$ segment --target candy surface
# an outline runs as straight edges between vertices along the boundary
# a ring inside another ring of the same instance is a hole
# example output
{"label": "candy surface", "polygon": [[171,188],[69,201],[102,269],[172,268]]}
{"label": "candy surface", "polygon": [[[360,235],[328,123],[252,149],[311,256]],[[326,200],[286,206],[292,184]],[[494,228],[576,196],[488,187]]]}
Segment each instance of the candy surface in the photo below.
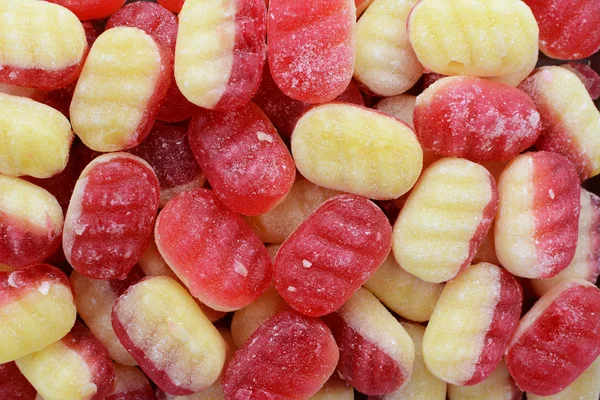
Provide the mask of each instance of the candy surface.
{"label": "candy surface", "polygon": [[590,67],[590,65],[572,62],[561,66],[576,74],[584,84],[592,100],[597,100],[600,96],[600,75],[595,70]]}
{"label": "candy surface", "polygon": [[354,389],[350,386],[344,381],[339,378],[334,374],[330,378],[321,388],[317,393],[310,398],[310,400],[354,400]]}
{"label": "candy surface", "polygon": [[490,375],[486,379],[479,383],[471,386],[464,386],[448,385],[448,394],[449,400],[479,400],[483,398],[493,400],[522,400],[522,392],[516,385],[509,373],[504,362],[502,360]]}
{"label": "candy surface", "polygon": [[167,9],[175,13],[179,13],[185,1],[186,0],[157,0],[159,4],[166,8]]}
{"label": "candy surface", "polygon": [[142,371],[135,367],[114,364],[115,374],[115,378],[111,392],[107,396],[104,400],[155,400],[154,392],[149,380]]}
{"label": "candy surface", "polygon": [[[76,185],[65,219],[65,227],[63,233],[63,250],[68,261],[77,271],[94,279],[123,279],[140,258],[150,238],[159,200],[159,183],[151,167],[139,157],[124,153],[113,153],[100,156],[92,161],[83,171]],[[135,186],[129,183],[136,182]]]}
{"label": "candy surface", "polygon": [[416,96],[405,94],[401,94],[396,96],[385,98],[378,102],[374,107],[376,110],[392,116],[401,120],[414,129],[413,117],[416,100]]}
{"label": "candy surface", "polygon": [[37,391],[35,389],[22,374],[14,362],[10,362],[6,363],[0,364],[0,395],[2,395],[3,400],[35,400]]}
{"label": "candy surface", "polygon": [[125,0],[48,0],[49,2],[61,5],[74,13],[82,21],[106,18],[114,13],[118,10],[125,4]]}
{"label": "candy surface", "polygon": [[527,400],[569,400],[573,399],[584,400],[596,400],[600,395],[600,357],[598,357],[594,363],[587,368],[583,374],[582,374],[566,388],[554,395],[550,396],[539,396],[531,393],[527,393]]}

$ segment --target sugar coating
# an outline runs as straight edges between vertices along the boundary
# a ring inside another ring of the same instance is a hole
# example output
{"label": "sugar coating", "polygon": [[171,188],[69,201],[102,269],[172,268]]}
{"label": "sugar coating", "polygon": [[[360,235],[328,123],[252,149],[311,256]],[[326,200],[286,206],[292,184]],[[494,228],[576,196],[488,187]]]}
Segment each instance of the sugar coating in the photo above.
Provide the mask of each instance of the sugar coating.
{"label": "sugar coating", "polygon": [[384,304],[393,311],[402,317],[412,321],[423,322],[429,320],[435,306],[444,286],[443,284],[426,282],[407,272],[398,265],[391,253],[384,262],[378,268],[364,286],[370,291]]}
{"label": "sugar coating", "polygon": [[554,286],[563,281],[575,278],[582,279],[594,283],[600,274],[600,198],[594,194],[583,189],[581,189],[580,201],[581,207],[578,232],[577,245],[573,259],[567,267],[554,277],[546,279],[533,279],[531,283],[536,293],[540,296],[546,293]]}
{"label": "sugar coating", "polygon": [[145,373],[162,389],[174,394],[185,395],[201,391],[209,387],[219,376],[225,360],[226,344],[216,329],[204,315],[193,299],[180,284],[167,277],[150,277],[129,288],[117,301],[113,309],[113,325],[121,341],[129,351]]}
{"label": "sugar coating", "polygon": [[571,62],[560,66],[569,70],[577,75],[582,82],[586,88],[592,100],[597,100],[600,96],[600,76],[590,65],[573,62]]}
{"label": "sugar coating", "polygon": [[521,70],[529,64],[531,55],[538,52],[538,26],[530,9],[520,0],[497,0],[487,1],[483,4],[475,0],[457,0],[450,2],[443,0],[422,0],[415,6],[410,15],[408,23],[409,38],[413,48],[424,67],[434,72],[447,75],[490,76],[503,76]]}
{"label": "sugar coating", "polygon": [[501,273],[499,267],[484,263],[469,267],[457,278],[447,283],[438,301],[428,324],[423,340],[423,356],[428,369],[437,377],[449,383],[461,385],[469,381],[475,375],[480,357],[486,345],[486,335],[493,322],[494,314],[501,295]]}
{"label": "sugar coating", "polygon": [[402,325],[414,344],[415,356],[412,373],[407,383],[401,388],[391,393],[381,396],[381,400],[445,400],[446,396],[447,384],[433,375],[427,368],[423,359],[422,350],[422,344],[425,327],[414,323],[407,323],[403,322]]}
{"label": "sugar coating", "polygon": [[0,107],[3,111],[0,118],[0,173],[13,176],[26,175],[39,178],[47,178],[59,173],[65,168],[69,155],[69,151],[73,136],[69,122],[61,113],[50,107],[27,98],[0,93]]}
{"label": "sugar coating", "polygon": [[128,366],[126,366],[115,363],[114,365],[115,373],[115,378],[112,390],[105,399],[108,400],[117,400],[125,398],[126,400],[129,397],[141,400],[149,400],[154,399],[154,391],[149,380],[143,372],[139,368]]}
{"label": "sugar coating", "polygon": [[0,364],[0,390],[7,399],[19,399],[32,400],[36,398],[36,391],[33,387],[22,374],[14,362],[10,362],[8,363]]}
{"label": "sugar coating", "polygon": [[561,67],[541,67],[518,87],[533,99],[540,114],[543,128],[543,132],[536,144],[537,149],[560,153],[568,158],[575,164],[582,180],[592,177],[600,173],[600,113],[592,101],[586,88],[579,78],[573,72]]}
{"label": "sugar coating", "polygon": [[502,360],[496,367],[490,376],[480,383],[470,386],[466,386],[448,385],[448,392],[449,400],[479,400],[484,398],[487,400],[520,400],[522,397],[522,392],[516,385],[509,373],[504,362]]}
{"label": "sugar coating", "polygon": [[175,13],[179,13],[181,10],[185,0],[158,0],[158,4]]}
{"label": "sugar coating", "polygon": [[404,205],[394,226],[393,250],[395,259],[404,270],[427,282],[437,283],[447,281],[455,277],[463,269],[470,264],[475,252],[491,225],[497,205],[497,194],[495,182],[487,170],[483,167],[467,160],[455,158],[444,158],[432,164],[423,174]]}
{"label": "sugar coating", "polygon": [[412,87],[419,79],[423,72],[423,68],[419,62],[409,42],[406,24],[410,12],[419,0],[375,0],[364,13],[358,22],[356,29],[356,59],[354,73],[354,77],[376,95],[383,96],[393,96],[403,93]]}
{"label": "sugar coating", "polygon": [[158,102],[157,95],[162,98],[168,87],[166,61],[161,50],[152,37],[140,29],[131,27],[117,27],[103,32],[94,43],[86,60],[75,90],[70,108],[71,123],[75,132],[88,148],[103,152],[123,150],[135,146],[147,136],[150,126],[146,130],[145,126],[150,115],[158,111]]}
{"label": "sugar coating", "polygon": [[319,206],[328,199],[340,194],[340,192],[318,186],[307,180],[299,178],[294,183],[289,193],[281,203],[271,210],[261,215],[245,218],[254,231],[263,242],[280,244]]}
{"label": "sugar coating", "polygon": [[125,0],[104,0],[100,1],[96,0],[48,0],[49,2],[58,4],[70,10],[82,21],[101,19],[105,18],[111,15],[121,8],[125,4]]}
{"label": "sugar coating", "polygon": [[292,152],[299,172],[309,180],[320,186],[382,200],[398,198],[412,187],[420,174],[423,160],[421,147],[412,129],[398,120],[378,112],[357,106],[344,104],[329,104],[316,107],[304,114],[297,123],[292,139]]}
{"label": "sugar coating", "polygon": [[486,77],[486,79],[514,87],[518,87],[532,72],[535,68],[537,64],[538,60],[538,51],[528,54],[528,62],[523,68],[518,71],[506,75],[498,76]]}
{"label": "sugar coating", "polygon": [[586,369],[579,377],[563,390],[556,394],[549,396],[539,396],[531,393],[527,393],[527,400],[570,400],[574,399],[581,400],[596,400],[600,395],[600,357],[598,357],[595,362]]}
{"label": "sugar coating", "polygon": [[401,94],[396,96],[385,98],[378,102],[374,107],[376,110],[392,116],[399,119],[404,122],[409,126],[414,129],[413,118],[414,110],[416,102],[416,95]]}

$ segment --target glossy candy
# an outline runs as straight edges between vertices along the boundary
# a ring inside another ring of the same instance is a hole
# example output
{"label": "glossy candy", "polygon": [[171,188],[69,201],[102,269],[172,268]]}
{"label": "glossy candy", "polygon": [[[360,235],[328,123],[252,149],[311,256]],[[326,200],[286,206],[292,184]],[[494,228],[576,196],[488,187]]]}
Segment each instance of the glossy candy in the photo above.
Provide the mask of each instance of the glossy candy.
{"label": "glossy candy", "polygon": [[241,216],[235,214],[220,203],[213,191],[205,189],[195,189],[180,194],[170,201],[160,213],[157,219],[155,230],[155,238],[158,249],[167,263],[187,287],[192,295],[210,307],[220,311],[231,311],[244,307],[260,296],[268,288],[272,275],[272,267],[266,249]]}
{"label": "glossy candy", "polygon": [[416,100],[416,96],[405,94],[401,94],[396,96],[384,98],[375,105],[374,108],[379,111],[392,116],[404,122],[409,126],[414,129],[413,117]]}
{"label": "glossy candy", "polygon": [[154,392],[151,383],[142,371],[135,367],[114,364],[115,374],[115,378],[111,392],[107,396],[104,400],[155,400]]}
{"label": "glossy candy", "polygon": [[374,94],[382,96],[394,96],[405,92],[413,86],[419,79],[423,72],[423,68],[419,62],[409,42],[406,24],[410,12],[419,0],[375,0],[357,23],[356,32],[356,62],[354,72],[354,77]]}
{"label": "glossy candy", "polygon": [[409,17],[408,24],[409,39],[418,58],[425,68],[437,73],[446,75],[499,76],[506,75],[526,68],[532,55],[538,51],[538,26],[530,9],[521,0],[494,0],[486,2],[486,6],[482,7],[480,3],[469,0],[456,0],[449,2],[442,0],[421,0],[413,9]]}
{"label": "glossy candy", "polygon": [[286,311],[272,318],[255,331],[248,341],[236,353],[224,373],[222,382],[225,399],[245,400],[273,398],[289,400],[296,399],[306,399],[316,393],[334,371],[339,358],[339,352],[331,332],[324,323],[319,320],[301,315],[293,311]]}
{"label": "glossy candy", "polygon": [[517,328],[523,298],[521,286],[510,274],[501,268],[491,264],[483,263],[469,267],[458,277],[446,284],[426,329],[423,341],[423,356],[428,369],[437,377],[455,385],[472,385],[482,382],[491,374],[501,359],[510,338]]}
{"label": "glossy candy", "polygon": [[156,173],[160,186],[160,207],[163,207],[172,198],[183,191],[202,187],[206,180],[203,173],[197,163],[188,143],[187,130],[185,126],[167,124],[160,122],[156,122],[147,138],[139,145],[129,150],[129,152],[147,161]]}
{"label": "glossy candy", "polygon": [[113,308],[112,321],[116,333],[120,340],[150,379],[159,387],[168,393],[179,395],[187,395],[207,389],[219,376],[225,359],[226,344],[217,330],[204,315],[193,299],[182,286],[169,277],[149,277],[130,287],[116,302]]}
{"label": "glossy candy", "polygon": [[478,384],[469,386],[464,386],[448,385],[448,392],[449,400],[478,400],[482,399],[499,400],[522,400],[522,393],[510,375],[504,362],[502,360],[487,378]]}
{"label": "glossy candy", "polygon": [[229,112],[220,112],[205,110],[198,110],[190,123],[188,134],[190,146],[208,181],[221,202],[235,212],[247,215],[258,215],[269,211],[282,201],[291,189],[295,176],[294,162],[288,150],[265,114],[251,102],[237,110]]}
{"label": "glossy candy", "polygon": [[538,396],[527,392],[527,400],[570,400],[574,399],[583,400],[595,400],[600,397],[600,357],[598,357],[594,363],[589,367],[574,381],[566,388],[554,395],[550,396]]}
{"label": "glossy candy", "polygon": [[189,119],[193,114],[196,107],[195,105],[187,100],[181,92],[174,77],[173,78],[170,85],[160,105],[158,114],[156,115],[157,120],[171,123],[180,122]]}
{"label": "glossy candy", "polygon": [[522,390],[541,396],[553,395],[564,389],[579,377],[594,361],[600,354],[600,290],[588,282],[576,279],[563,282],[553,288],[543,296],[538,301],[521,320],[518,328],[511,340],[506,351],[506,364],[511,375]]}
{"label": "glossy candy", "polygon": [[324,103],[332,100],[343,92],[351,81],[355,59],[356,7],[353,0],[336,0],[324,2],[299,2],[292,0],[271,0],[269,7],[268,29],[270,69],[275,82],[284,93],[291,98],[309,103]]}
{"label": "glossy candy", "polygon": [[534,103],[528,95],[519,90],[509,86],[474,77],[448,77],[440,80],[429,87],[417,98],[414,115],[415,130],[421,144],[426,150],[445,156],[466,158],[475,161],[499,161],[511,159],[534,144],[541,132],[540,116],[535,107]]}
{"label": "glossy candy", "polygon": [[94,150],[103,152],[124,150],[136,146],[148,135],[158,112],[161,101],[169,86],[172,73],[172,54],[170,50],[139,28],[125,27],[117,27],[106,31],[99,36],[91,49],[76,87],[70,109],[71,121],[75,132],[87,146]]}
{"label": "glossy candy", "polygon": [[180,13],[175,62],[175,76],[179,89],[189,101],[204,108],[224,111],[233,110],[248,103],[258,88],[266,55],[266,8],[263,0],[187,0]]}
{"label": "glossy candy", "polygon": [[422,151],[416,136],[411,128],[392,117],[362,107],[345,104],[329,104],[316,107],[304,114],[297,123],[292,138],[292,152],[299,172],[309,180],[318,185],[329,188],[382,200],[398,198],[412,187],[420,174],[422,165]]}
{"label": "glossy candy", "polygon": [[361,16],[366,9],[372,4],[373,0],[355,0],[356,11],[357,13],[357,18]]}
{"label": "glossy candy", "polygon": [[7,362],[9,363],[0,364],[0,394],[3,400],[35,400],[37,391],[33,387],[22,374],[14,362]]}
{"label": "glossy candy", "polygon": [[393,251],[395,259],[403,269],[419,278],[428,282],[438,283],[450,280],[456,276],[471,263],[476,251],[490,228],[498,205],[498,194],[495,181],[488,171],[483,167],[467,160],[455,158],[444,158],[432,164],[423,174],[406,201],[394,225]]}
{"label": "glossy candy", "polygon": [[60,236],[63,226],[63,212],[56,198],[47,191],[33,184],[21,179],[0,175],[0,234],[3,239],[0,243],[0,262],[15,267],[23,267],[41,261],[52,254],[60,243]]}
{"label": "glossy candy", "polygon": [[395,391],[407,382],[412,372],[414,359],[414,347],[410,337],[401,325],[369,291],[361,288],[338,310],[324,317],[325,321],[331,330],[340,351],[340,359],[337,366],[337,370],[340,376],[360,392],[369,395],[381,395]]}
{"label": "glossy candy", "polygon": [[575,168],[566,158],[558,154],[546,152],[538,152],[519,155],[505,168],[500,177],[498,186],[500,203],[494,228],[495,250],[501,265],[514,275],[529,278],[549,278],[556,275],[568,266],[575,254],[580,210],[580,190]]}
{"label": "glossy candy", "polygon": [[1,0],[0,5],[0,43],[3,50],[0,56],[0,83],[51,90],[62,87],[75,80],[81,71],[83,60],[88,50],[84,28],[75,15],[64,8],[48,2],[29,0]]}
{"label": "glossy candy", "polygon": [[61,5],[74,13],[79,19],[83,21],[106,18],[114,13],[118,10],[125,4],[125,0],[48,0],[49,2]]}
{"label": "glossy candy", "polygon": [[600,75],[595,70],[590,67],[590,65],[572,62],[567,64],[562,65],[561,67],[565,68],[577,75],[584,84],[592,100],[597,100],[600,96]]}
{"label": "glossy candy", "polygon": [[65,219],[65,225],[63,233],[63,250],[68,261],[77,271],[94,279],[124,279],[141,256],[150,238],[159,200],[159,183],[151,167],[139,157],[124,153],[113,153],[100,156],[90,163],[83,171],[76,185]]}
{"label": "glossy candy", "polygon": [[353,195],[341,195],[330,199],[324,203],[308,217],[280,247],[274,262],[274,277],[276,290],[292,308],[306,315],[313,316],[322,316],[337,310],[372,275],[388,254],[391,243],[391,228],[387,219],[381,210],[366,198]]}
{"label": "glossy candy", "polygon": [[542,150],[556,152],[566,156],[577,167],[581,180],[597,175],[600,171],[600,113],[594,105],[583,83],[574,73],[564,68],[554,66],[541,68],[537,70],[518,87],[533,99],[540,114],[543,128],[542,134],[536,144],[537,149]]}

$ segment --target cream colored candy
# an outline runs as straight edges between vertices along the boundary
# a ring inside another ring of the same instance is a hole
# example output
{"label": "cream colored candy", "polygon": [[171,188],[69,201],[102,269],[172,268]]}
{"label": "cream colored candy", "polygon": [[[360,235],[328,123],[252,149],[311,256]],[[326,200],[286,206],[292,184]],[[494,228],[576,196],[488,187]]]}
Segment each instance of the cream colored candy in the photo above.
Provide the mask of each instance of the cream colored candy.
{"label": "cream colored candy", "polygon": [[533,52],[528,55],[528,62],[523,68],[518,71],[505,75],[499,76],[487,77],[485,78],[496,82],[505,84],[510,86],[517,87],[530,75],[535,68],[537,64],[538,60],[538,52]]}
{"label": "cream colored candy", "polygon": [[402,317],[412,321],[423,322],[429,320],[438,299],[443,289],[444,284],[426,282],[410,274],[401,268],[395,260],[391,253],[384,262],[364,285],[368,289],[384,304],[390,309]]}
{"label": "cream colored candy", "polygon": [[166,276],[178,281],[179,281],[176,275],[171,269],[160,254],[156,245],[154,236],[152,236],[149,241],[148,245],[137,264],[141,267],[141,268],[146,276]]}
{"label": "cream colored candy", "polygon": [[470,263],[479,242],[483,239],[480,225],[490,225],[494,215],[495,183],[488,171],[484,167],[464,159],[452,158],[444,158],[432,164],[423,174],[408,198],[395,223],[393,233],[393,253],[399,265],[409,273],[425,281],[436,283],[447,281],[453,278]]}
{"label": "cream colored candy", "polygon": [[527,400],[597,400],[600,396],[600,356],[583,372],[583,374],[568,386],[557,394],[549,396],[540,396],[529,393],[527,393]]}
{"label": "cream colored candy", "polygon": [[0,147],[0,173],[13,176],[27,175],[39,178],[47,178],[59,173],[66,167],[73,135],[69,121],[58,111],[50,107],[27,98],[0,93]]}
{"label": "cream colored candy", "polygon": [[292,136],[291,145],[297,168],[304,177],[316,184],[328,188],[365,196],[375,199],[395,199],[408,191],[415,183],[422,169],[423,155],[420,145],[413,130],[394,118],[359,106],[338,103],[318,106],[304,114],[297,123]]}
{"label": "cream colored candy", "polygon": [[336,377],[335,373],[323,386],[317,393],[310,398],[310,400],[354,400],[354,391],[352,387],[342,380]]}
{"label": "cream colored candy", "polygon": [[530,64],[532,56],[538,52],[538,40],[539,30],[533,14],[527,5],[519,0],[488,0],[484,2],[477,0],[421,0],[411,12],[408,23],[409,38],[413,48],[424,67],[434,72],[445,75],[492,76],[502,76],[524,70]]}
{"label": "cream colored candy", "polygon": [[158,45],[150,36],[140,29],[129,27],[116,27],[108,30],[101,34],[94,43],[86,60],[71,102],[70,115],[74,131],[89,148],[100,152],[119,151],[135,146],[138,142],[138,127],[146,116],[147,106],[152,97],[161,74],[162,60]]}
{"label": "cream colored candy", "polygon": [[354,77],[376,95],[383,96],[393,96],[403,93],[412,87],[419,79],[423,72],[423,68],[419,62],[409,42],[406,27],[406,22],[411,10],[418,0],[375,0],[364,13],[357,23],[356,40],[356,57]]}
{"label": "cream colored candy", "polygon": [[374,108],[377,110],[392,116],[401,120],[414,129],[413,119],[413,115],[416,102],[416,96],[405,94],[401,94],[396,96],[385,98],[377,103]]}
{"label": "cream colored candy", "polygon": [[448,385],[448,390],[449,400],[510,400],[521,399],[522,393],[513,380],[508,371],[504,362],[502,360],[497,366],[490,376],[483,381],[475,385],[467,386]]}

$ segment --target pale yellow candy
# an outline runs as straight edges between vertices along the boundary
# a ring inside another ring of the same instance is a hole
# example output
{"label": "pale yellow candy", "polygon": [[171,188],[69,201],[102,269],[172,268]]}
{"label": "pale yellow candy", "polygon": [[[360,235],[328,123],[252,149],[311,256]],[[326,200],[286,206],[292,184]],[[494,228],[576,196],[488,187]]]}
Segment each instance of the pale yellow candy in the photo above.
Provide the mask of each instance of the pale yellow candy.
{"label": "pale yellow candy", "polygon": [[470,262],[469,257],[472,250],[472,241],[480,224],[489,224],[494,215],[486,210],[493,198],[495,184],[489,172],[482,166],[464,159],[452,158],[444,158],[434,163],[426,170],[409,196],[396,221],[393,231],[393,253],[399,265],[408,272],[427,282],[439,283],[452,279]]}
{"label": "pale yellow candy", "polygon": [[278,251],[281,246],[278,244],[270,244],[266,246],[269,257],[272,262],[274,262],[274,260]]}
{"label": "pale yellow candy", "polygon": [[6,84],[0,84],[0,93],[3,93],[15,96],[26,97],[34,100],[39,101],[43,100],[46,96],[44,91],[38,89],[25,87],[17,86]]}
{"label": "pale yellow candy", "polygon": [[532,52],[529,56],[529,61],[525,67],[520,70],[506,75],[490,77],[486,77],[486,79],[505,84],[510,86],[517,87],[532,73],[536,66],[538,61],[538,52]]}
{"label": "pale yellow candy", "polygon": [[117,151],[127,149],[137,144],[137,129],[147,110],[148,103],[153,95],[161,73],[162,61],[158,46],[150,36],[140,29],[129,27],[116,27],[108,30],[101,34],[94,43],[86,60],[75,90],[70,108],[70,116],[74,131],[89,148],[102,152]]}
{"label": "pale yellow candy", "polygon": [[401,120],[414,129],[413,118],[414,110],[416,102],[416,96],[405,94],[401,94],[396,96],[385,98],[377,103],[374,108],[377,110],[392,116]]}
{"label": "pale yellow candy", "polygon": [[15,68],[30,69],[37,68],[47,71],[58,71],[76,65],[81,61],[87,46],[87,42],[84,29],[81,23],[75,15],[65,8],[49,2],[32,0],[0,0],[0,50],[0,66],[9,66]]}
{"label": "pale yellow candy", "polygon": [[365,196],[376,199],[395,199],[407,192],[415,183],[422,169],[423,154],[413,129],[392,117],[358,106],[340,103],[317,106],[304,114],[297,123],[292,136],[291,145],[297,168],[304,177],[316,184],[328,188]]}
{"label": "pale yellow candy", "polygon": [[310,398],[310,400],[354,400],[354,391],[352,387],[342,380],[338,378],[334,374],[323,386],[317,393]]}
{"label": "pale yellow candy", "polygon": [[155,242],[154,236],[152,236],[145,251],[144,252],[138,263],[146,276],[166,276],[178,281],[179,281],[176,275],[167,264],[159,252]]}
{"label": "pale yellow candy", "polygon": [[409,38],[419,60],[425,68],[437,73],[446,75],[491,76],[502,76],[524,70],[531,62],[532,55],[538,53],[538,40],[539,30],[533,14],[527,5],[520,0],[421,0],[412,10],[408,25]]}
{"label": "pale yellow candy", "polygon": [[47,178],[59,173],[66,167],[73,135],[70,124],[65,116],[53,108],[25,97],[16,96],[0,93],[0,147],[0,173],[13,176],[27,175],[39,178]]}
{"label": "pale yellow candy", "polygon": [[179,15],[179,25],[175,57],[175,78],[178,86],[184,96],[191,102],[204,108],[212,108],[219,102],[225,91],[231,75],[234,59],[234,50],[236,31],[235,19],[237,2],[233,0],[187,0],[184,5]]}
{"label": "pale yellow candy", "polygon": [[324,202],[330,198],[340,194],[340,192],[333,190],[320,187],[309,181],[304,179],[297,179],[289,193],[283,201],[273,209],[266,213],[258,216],[244,217],[248,223],[261,240],[266,243],[283,243],[292,232],[317,208]]}
{"label": "pale yellow candy", "polygon": [[600,398],[600,357],[598,357],[578,378],[563,390],[554,395],[548,396],[540,396],[529,393],[527,393],[527,400],[596,400]]}
{"label": "pale yellow candy", "polygon": [[490,375],[483,381],[475,385],[467,386],[448,385],[448,390],[449,400],[508,400],[521,399],[522,392],[519,390],[509,373],[505,364],[502,360]]}
{"label": "pale yellow candy", "polygon": [[413,366],[413,371],[410,378],[405,386],[392,393],[382,396],[380,400],[446,400],[447,383],[439,379],[429,372],[424,362],[422,352],[422,344],[425,327],[412,323],[402,323],[402,325],[414,343],[415,353],[415,358]]}
{"label": "pale yellow candy", "polygon": [[412,87],[419,79],[423,72],[423,68],[419,62],[409,42],[406,27],[406,21],[411,10],[418,0],[375,0],[364,13],[357,23],[356,38],[356,59],[354,73],[354,77],[376,95],[383,96],[393,96],[403,93]]}
{"label": "pale yellow candy", "polygon": [[391,253],[384,262],[364,285],[368,289],[384,304],[390,309],[400,316],[409,320],[420,322],[428,321],[434,309],[436,303],[443,289],[444,285],[439,283],[432,283],[424,281],[408,273],[399,266]]}

